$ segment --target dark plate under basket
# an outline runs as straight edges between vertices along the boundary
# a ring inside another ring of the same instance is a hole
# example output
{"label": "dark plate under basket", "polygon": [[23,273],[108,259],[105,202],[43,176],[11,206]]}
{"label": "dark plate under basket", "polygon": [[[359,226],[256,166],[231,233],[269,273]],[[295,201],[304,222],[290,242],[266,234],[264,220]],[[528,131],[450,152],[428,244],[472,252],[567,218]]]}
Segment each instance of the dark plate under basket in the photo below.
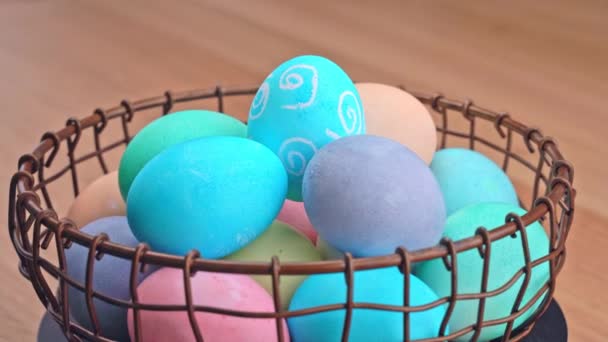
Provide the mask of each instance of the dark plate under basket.
{"label": "dark plate under basket", "polygon": [[[402,306],[388,307],[372,303],[353,303],[353,271],[393,266],[400,269],[404,276],[404,291],[409,292],[408,278],[413,263],[438,258],[442,258],[453,283],[459,280],[452,266],[459,253],[472,249],[478,249],[480,258],[488,260],[491,248],[485,248],[497,240],[509,237],[519,231],[523,237],[527,225],[540,220],[549,231],[550,247],[543,259],[530,260],[529,256],[512,278],[528,277],[532,268],[544,262],[549,261],[550,279],[528,303],[521,303],[527,282],[523,281],[510,316],[488,322],[479,316],[470,327],[446,334],[446,327],[455,304],[463,298],[455,292],[428,305],[428,308],[447,305],[438,338],[415,341],[445,341],[473,332],[473,340],[477,340],[480,327],[507,323],[502,341],[520,341],[530,334],[528,341],[535,341],[535,324],[541,326],[551,312],[556,280],[565,262],[565,245],[574,215],[573,167],[562,155],[554,139],[544,136],[539,129],[529,127],[505,113],[499,113],[476,106],[470,101],[453,100],[438,94],[411,93],[431,109],[437,124],[439,147],[464,146],[481,151],[496,160],[508,174],[528,175],[526,184],[532,200],[523,203],[528,212],[525,216],[509,215],[502,226],[479,229],[475,235],[460,241],[443,240],[436,247],[412,251],[396,246],[396,253],[378,257],[354,258],[348,253],[342,260],[302,263],[283,263],[276,257],[266,262],[239,262],[204,259],[196,250],[184,256],[168,255],[152,251],[144,244],[131,248],[114,243],[103,236],[93,236],[80,232],[69,219],[59,219],[53,204],[53,195],[58,188],[54,182],[70,176],[72,192],[77,195],[82,185],[78,170],[84,162],[98,164],[99,171],[106,173],[118,165],[108,165],[106,154],[112,150],[127,145],[131,137],[130,128],[133,115],[146,111],[157,111],[160,116],[169,113],[175,104],[196,101],[216,101],[220,112],[236,98],[252,99],[257,88],[216,88],[172,93],[136,101],[122,101],[120,105],[109,109],[98,109],[91,115],[81,119],[69,119],[65,127],[58,131],[45,133],[40,143],[31,153],[23,155],[18,161],[18,170],[10,180],[9,233],[20,261],[19,270],[31,283],[41,303],[61,326],[65,334],[74,341],[81,339],[107,341],[99,329],[87,330],[69,318],[67,291],[68,284],[84,291],[87,297],[134,308],[135,341],[142,341],[139,310],[167,310],[167,306],[138,302],[136,286],[132,286],[132,301],[124,302],[97,292],[88,284],[79,283],[68,277],[65,267],[65,249],[75,243],[97,251],[89,254],[89,263],[108,254],[132,261],[131,285],[135,284],[137,273],[143,265],[156,265],[181,269],[186,279],[196,271],[210,271],[240,274],[266,274],[273,278],[275,311],[262,313],[214,308],[217,312],[244,317],[275,319],[278,341],[286,340],[280,319],[330,310],[336,307],[313,308],[294,312],[282,311],[278,285],[282,275],[342,272],[348,289],[344,303],[337,306],[346,310],[342,341],[348,341],[353,308],[390,309],[403,312],[404,341],[411,341],[409,313],[412,309],[406,295]],[[204,335],[194,318],[195,313],[214,309],[193,305],[190,287],[185,284],[186,304],[180,308],[189,315],[193,333],[198,341],[204,341]],[[513,329],[513,321],[545,294],[544,300],[528,321],[518,329]],[[102,138],[113,127],[121,127],[120,139],[106,145],[101,144]],[[92,136],[95,148],[89,152],[78,149],[86,135]],[[489,295],[485,293],[475,293],[467,297],[483,302]],[[58,279],[61,291],[57,294],[48,282],[52,278]],[[95,310],[90,310],[91,322],[97,322]],[[525,241],[521,246],[525,255],[530,255]],[[67,148],[67,159],[56,152]],[[59,171],[47,176],[44,171],[50,168]],[[488,272],[482,276],[482,283],[487,282]],[[511,281],[503,290],[509,289],[516,281]],[[109,125],[112,120],[118,120],[121,124]]]}

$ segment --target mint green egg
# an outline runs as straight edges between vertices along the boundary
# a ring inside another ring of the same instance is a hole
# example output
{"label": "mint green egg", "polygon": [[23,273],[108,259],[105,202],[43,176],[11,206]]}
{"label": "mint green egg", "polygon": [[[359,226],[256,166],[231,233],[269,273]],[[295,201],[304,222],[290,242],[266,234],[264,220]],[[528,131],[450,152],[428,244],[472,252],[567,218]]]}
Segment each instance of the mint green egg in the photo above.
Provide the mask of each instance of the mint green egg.
{"label": "mint green egg", "polygon": [[218,112],[203,110],[185,110],[158,118],[143,128],[132,140],[127,147],[122,157],[119,168],[119,184],[122,197],[126,200],[130,187],[138,173],[150,160],[168,147],[183,142],[197,138],[209,136],[229,136],[246,137],[247,126],[236,118]]}
{"label": "mint green egg", "polygon": [[[515,205],[500,203],[482,203],[465,207],[448,217],[444,236],[454,240],[458,240],[474,236],[476,229],[481,226],[491,229],[504,224],[506,215],[512,212],[522,216],[527,212]],[[492,242],[491,247],[488,284],[487,288],[488,292],[496,290],[506,284],[525,264],[521,235],[518,231],[515,237],[508,237]],[[457,253],[458,294],[479,293],[483,274],[483,261],[477,249]],[[416,265],[414,273],[434,290],[440,298],[449,296],[451,292],[450,272],[447,271],[442,260],[434,259]],[[484,314],[484,322],[509,316],[524,280],[524,275],[521,275],[513,285],[504,292],[486,299]],[[449,323],[452,333],[460,330],[476,322],[479,303],[477,300],[459,300],[455,306]],[[536,222],[526,227],[531,260],[536,260],[548,254],[549,240],[541,224]],[[545,262],[533,268],[529,284],[519,308],[523,308],[549,280],[549,264]],[[487,341],[504,335],[506,327],[506,323],[482,328],[480,341]],[[544,294],[527,310],[515,320],[514,330],[534,313],[543,300]],[[471,339],[471,333],[457,339],[459,341],[467,341]]]}
{"label": "mint green egg", "polygon": [[[227,260],[244,261],[258,261],[269,262],[273,256],[277,256],[280,262],[304,262],[321,261],[321,256],[319,252],[306,236],[301,233],[294,228],[282,222],[275,220],[269,228],[255,240],[238,251],[226,257]],[[297,288],[306,278],[306,276],[294,275],[282,275],[280,278],[280,292],[281,302],[283,309],[287,309],[294,293]],[[252,278],[265,288],[269,294],[273,294],[272,277],[268,275],[253,275]]]}

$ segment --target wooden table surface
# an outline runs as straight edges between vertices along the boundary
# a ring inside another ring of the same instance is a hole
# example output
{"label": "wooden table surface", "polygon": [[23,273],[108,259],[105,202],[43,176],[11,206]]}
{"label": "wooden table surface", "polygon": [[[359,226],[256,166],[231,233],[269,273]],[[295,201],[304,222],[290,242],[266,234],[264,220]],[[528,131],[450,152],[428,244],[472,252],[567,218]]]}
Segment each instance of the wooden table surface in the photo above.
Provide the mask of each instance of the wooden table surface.
{"label": "wooden table surface", "polygon": [[[608,337],[608,280],[605,248],[608,244],[607,190],[608,149],[607,112],[602,102],[608,96],[608,4],[604,1],[471,1],[467,2],[343,1],[308,0],[295,2],[230,0],[169,2],[155,1],[126,1],[0,0],[0,137],[1,222],[6,222],[8,183],[20,155],[31,151],[44,131],[62,128],[67,117],[88,115],[96,106],[111,107],[124,98],[133,99],[161,94],[165,89],[182,90],[221,85],[257,84],[276,64],[299,54],[321,54],[338,62],[354,79],[406,85],[410,88],[442,92],[454,98],[473,98],[476,103],[498,110],[510,111],[511,115],[558,139],[562,152],[575,165],[575,186],[578,190],[576,218],[569,242],[566,267],[558,279],[556,295],[568,318],[571,341],[606,341]],[[16,258],[5,231],[0,236],[0,273],[3,279],[0,294],[0,341],[33,341],[42,309],[29,283],[18,275]],[[53,195],[68,204],[69,191]],[[86,182],[96,175],[84,175]]]}

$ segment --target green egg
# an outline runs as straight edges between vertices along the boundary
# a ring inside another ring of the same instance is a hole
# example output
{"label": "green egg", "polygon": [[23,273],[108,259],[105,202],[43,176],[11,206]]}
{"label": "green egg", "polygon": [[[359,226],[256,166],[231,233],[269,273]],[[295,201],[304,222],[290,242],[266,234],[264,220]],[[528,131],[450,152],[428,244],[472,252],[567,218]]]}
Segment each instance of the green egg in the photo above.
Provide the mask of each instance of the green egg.
{"label": "green egg", "polygon": [[[319,252],[306,236],[296,230],[288,225],[279,221],[274,221],[272,225],[261,235],[251,243],[240,250],[226,257],[227,260],[244,261],[262,261],[267,262],[271,260],[272,256],[277,256],[282,263],[287,262],[308,262],[322,260]],[[302,281],[306,280],[306,276],[295,275],[281,275],[280,280],[280,288],[281,304],[283,309],[287,309],[295,291]],[[268,275],[253,275],[252,277],[272,295],[272,277]]]}
{"label": "green egg", "polygon": [[204,110],[185,110],[158,118],[143,128],[130,142],[122,157],[119,168],[119,184],[122,197],[126,200],[131,185],[139,171],[153,158],[168,147],[183,142],[197,138],[209,136],[227,136],[246,137],[247,128],[245,124],[233,117],[216,112]]}
{"label": "green egg", "polygon": [[[444,236],[454,240],[458,240],[474,236],[477,228],[482,226],[491,229],[504,224],[506,215],[512,213],[523,216],[526,211],[512,204],[494,203],[482,203],[469,206],[459,210],[448,217]],[[521,233],[517,232],[516,237],[508,237],[492,242],[491,249],[487,292],[495,291],[507,283],[525,264]],[[483,270],[483,261],[477,249],[457,253],[458,294],[469,294],[480,293]],[[451,292],[450,272],[447,271],[441,258],[416,264],[414,273],[434,290],[440,298],[449,296]],[[523,273],[513,285],[503,292],[487,298],[485,304],[484,321],[504,318],[510,315],[524,280]],[[479,305],[479,299],[459,300],[455,306],[449,324],[451,332],[455,332],[475,323]],[[549,249],[549,240],[541,224],[537,222],[527,226],[526,230],[531,261],[547,256]],[[532,268],[530,281],[518,309],[523,308],[550,279],[548,262],[544,262]],[[507,323],[483,327],[479,340],[486,341],[503,336]],[[537,310],[547,292],[544,293],[520,316],[515,321],[514,330]],[[472,333],[456,339],[458,341],[470,341]]]}

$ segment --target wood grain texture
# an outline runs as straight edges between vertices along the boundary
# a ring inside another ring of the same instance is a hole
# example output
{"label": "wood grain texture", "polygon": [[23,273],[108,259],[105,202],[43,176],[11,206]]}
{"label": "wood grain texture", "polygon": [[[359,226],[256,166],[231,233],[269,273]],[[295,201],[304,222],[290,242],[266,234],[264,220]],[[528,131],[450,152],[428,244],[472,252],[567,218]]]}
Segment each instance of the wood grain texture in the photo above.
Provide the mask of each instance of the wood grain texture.
{"label": "wood grain texture", "polygon": [[[381,1],[269,1],[223,0],[166,2],[158,1],[31,1],[0,0],[0,137],[1,222],[6,223],[8,181],[19,156],[31,150],[44,131],[61,128],[68,116],[83,116],[96,107],[114,105],[124,98],[134,99],[160,94],[167,89],[182,90],[216,85],[257,84],[277,63],[299,54],[322,54],[336,61],[357,80],[404,84],[410,88],[442,92],[454,98],[471,98],[488,108],[509,111],[514,117],[533,126],[542,127],[543,132],[558,139],[562,152],[576,166],[577,212],[569,243],[567,266],[558,279],[557,298],[567,315],[571,341],[605,341],[608,337],[608,271],[605,248],[608,243],[608,221],[606,193],[608,189],[608,140],[605,101],[608,90],[607,1],[475,1],[463,2]],[[5,231],[0,236],[2,287],[0,294],[0,341],[33,341],[42,309],[29,283],[18,275],[16,258]],[[64,205],[71,199],[68,191],[56,195]],[[526,179],[515,177],[525,190]],[[85,183],[96,175],[84,173]],[[113,166],[120,156],[113,156]]]}

